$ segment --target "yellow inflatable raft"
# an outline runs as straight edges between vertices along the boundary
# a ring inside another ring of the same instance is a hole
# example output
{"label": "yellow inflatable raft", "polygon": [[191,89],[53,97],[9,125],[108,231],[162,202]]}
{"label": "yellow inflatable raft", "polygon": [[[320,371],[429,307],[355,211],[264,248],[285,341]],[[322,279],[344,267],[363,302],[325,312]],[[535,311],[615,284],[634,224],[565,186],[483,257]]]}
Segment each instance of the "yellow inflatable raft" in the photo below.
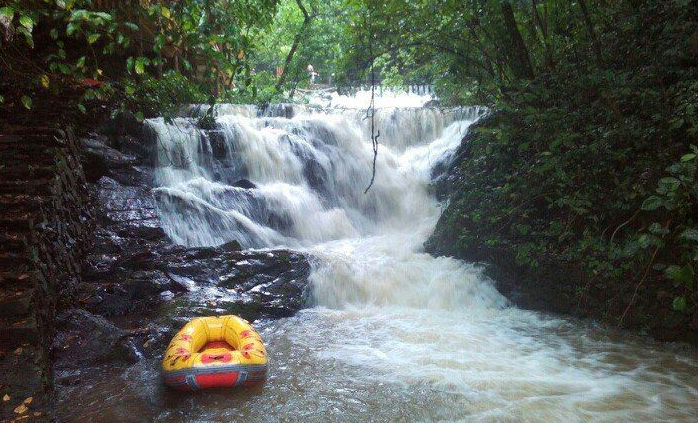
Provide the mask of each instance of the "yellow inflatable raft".
{"label": "yellow inflatable raft", "polygon": [[175,336],[166,350],[162,364],[164,382],[171,387],[187,390],[194,390],[217,387],[244,386],[261,382],[266,379],[268,361],[265,348],[259,335],[245,320],[237,316],[228,316],[195,318],[184,326]]}

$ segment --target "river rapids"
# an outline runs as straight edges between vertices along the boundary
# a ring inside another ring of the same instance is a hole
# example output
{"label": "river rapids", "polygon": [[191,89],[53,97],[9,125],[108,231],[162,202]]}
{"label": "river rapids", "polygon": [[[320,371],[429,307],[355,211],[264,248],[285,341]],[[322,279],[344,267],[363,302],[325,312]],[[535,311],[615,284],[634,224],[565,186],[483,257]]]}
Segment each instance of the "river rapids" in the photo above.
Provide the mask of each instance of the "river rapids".
{"label": "river rapids", "polygon": [[[378,99],[375,123],[380,132],[375,184],[364,194],[371,177],[372,150],[365,92],[353,97],[334,96],[324,108],[284,105],[266,107],[215,105],[215,129],[205,136],[186,118],[167,121],[157,118],[146,123],[158,141],[156,179],[159,214],[169,238],[188,246],[213,246],[237,239],[244,248],[265,249],[279,246],[301,251],[311,257],[312,307],[291,317],[257,324],[270,355],[270,379],[263,387],[250,391],[200,393],[169,398],[159,384],[157,362],[143,361],[127,369],[111,401],[99,395],[102,421],[209,422],[655,422],[695,422],[698,417],[698,358],[688,347],[662,344],[634,335],[602,329],[592,324],[513,308],[475,264],[423,253],[423,243],[433,230],[442,209],[429,189],[434,165],[448,163],[472,123],[486,112],[479,107],[448,109],[421,107],[428,98],[412,95],[387,95]],[[192,107],[189,114],[201,115],[207,107]]]}

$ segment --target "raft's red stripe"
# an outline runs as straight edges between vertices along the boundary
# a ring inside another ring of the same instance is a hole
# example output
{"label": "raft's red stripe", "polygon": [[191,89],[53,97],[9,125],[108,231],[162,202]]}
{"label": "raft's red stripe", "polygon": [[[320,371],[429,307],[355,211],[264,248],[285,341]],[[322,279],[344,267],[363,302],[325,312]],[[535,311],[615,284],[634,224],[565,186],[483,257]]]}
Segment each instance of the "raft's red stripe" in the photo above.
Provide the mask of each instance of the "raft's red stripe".
{"label": "raft's red stripe", "polygon": [[197,374],[195,377],[197,385],[202,389],[204,388],[221,387],[231,387],[235,385],[239,377],[239,372],[227,372],[225,373]]}
{"label": "raft's red stripe", "polygon": [[203,351],[207,349],[220,348],[225,348],[229,350],[234,350],[234,348],[226,342],[224,341],[212,341],[207,343],[204,347],[199,350]]}

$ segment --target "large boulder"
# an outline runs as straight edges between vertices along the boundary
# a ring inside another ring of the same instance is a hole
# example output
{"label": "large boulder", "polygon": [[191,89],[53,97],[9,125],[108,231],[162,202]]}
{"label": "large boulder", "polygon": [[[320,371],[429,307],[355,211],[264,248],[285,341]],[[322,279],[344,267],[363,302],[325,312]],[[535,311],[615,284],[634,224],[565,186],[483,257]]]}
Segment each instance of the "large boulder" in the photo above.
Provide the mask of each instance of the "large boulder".
{"label": "large boulder", "polygon": [[90,134],[92,136],[80,139],[82,158],[82,164],[87,180],[91,182],[97,182],[102,176],[107,176],[117,181],[122,184],[132,186],[143,186],[148,185],[153,181],[152,168],[143,164],[143,158],[133,154],[126,154],[109,146],[109,140],[104,136]]}
{"label": "large boulder", "polygon": [[136,346],[129,334],[111,323],[104,318],[79,309],[71,309],[58,316],[57,321],[59,330],[53,344],[53,350],[60,367],[66,368],[96,365],[108,362],[119,361],[134,362],[139,360],[142,354]]}

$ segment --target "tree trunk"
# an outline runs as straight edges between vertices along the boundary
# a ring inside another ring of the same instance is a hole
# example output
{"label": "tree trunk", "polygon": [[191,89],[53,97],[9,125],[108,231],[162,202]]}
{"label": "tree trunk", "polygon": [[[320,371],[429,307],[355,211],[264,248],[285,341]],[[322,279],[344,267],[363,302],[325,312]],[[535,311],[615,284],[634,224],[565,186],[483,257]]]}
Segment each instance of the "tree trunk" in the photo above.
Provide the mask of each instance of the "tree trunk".
{"label": "tree trunk", "polygon": [[483,57],[483,65],[489,74],[494,78],[495,76],[495,71],[493,65],[493,61],[491,55],[487,51],[478,34],[476,30],[475,31],[475,26],[472,22],[468,22],[467,25],[470,33],[475,43],[476,47],[481,53]]}
{"label": "tree trunk", "polygon": [[510,66],[516,78],[521,79],[534,79],[534,73],[526,46],[518,28],[512,7],[508,0],[501,3],[501,9],[507,34],[509,39],[508,54],[510,62]]}
{"label": "tree trunk", "polygon": [[281,87],[285,82],[288,69],[292,61],[301,39],[312,20],[313,16],[309,14],[307,10],[300,0],[295,0],[304,17],[301,27],[295,37],[292,45],[286,57],[282,72],[275,86],[275,90],[279,91]]}
{"label": "tree trunk", "polygon": [[532,0],[532,13],[534,18],[541,30],[544,50],[544,59],[547,70],[552,70],[554,66],[552,56],[551,47],[548,41],[548,34],[547,23],[540,15],[538,11],[538,5],[537,0]]}
{"label": "tree trunk", "polygon": [[587,30],[591,39],[592,45],[596,58],[598,64],[601,64],[602,58],[600,49],[598,43],[597,38],[589,13],[585,0],[578,0],[582,13],[584,22]]}

